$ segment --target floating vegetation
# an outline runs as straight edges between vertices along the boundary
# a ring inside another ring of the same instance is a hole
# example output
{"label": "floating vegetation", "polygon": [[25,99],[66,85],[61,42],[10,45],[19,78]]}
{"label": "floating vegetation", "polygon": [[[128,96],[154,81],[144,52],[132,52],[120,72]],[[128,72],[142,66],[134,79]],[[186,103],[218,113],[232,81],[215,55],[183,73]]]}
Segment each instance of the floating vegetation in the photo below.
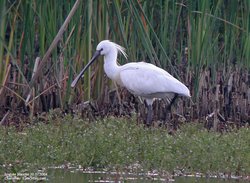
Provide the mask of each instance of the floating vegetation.
{"label": "floating vegetation", "polygon": [[50,118],[46,125],[40,122],[35,125],[31,125],[18,132],[16,128],[12,127],[0,128],[0,161],[1,162],[0,174],[7,173],[20,172],[23,168],[34,171],[42,167],[59,166],[64,165],[64,168],[69,168],[68,163],[75,165],[81,165],[81,170],[91,167],[93,171],[102,170],[120,172],[143,173],[155,171],[160,174],[165,172],[171,175],[176,170],[176,174],[192,174],[199,172],[205,175],[218,175],[223,172],[226,175],[245,176],[249,175],[250,171],[249,153],[250,149],[249,138],[249,128],[233,129],[228,133],[210,132],[202,127],[202,124],[190,124],[182,125],[180,129],[172,133],[165,128],[151,128],[149,129],[137,124],[135,118],[125,119],[107,118],[93,122],[87,122],[81,119],[67,116],[63,118]]}

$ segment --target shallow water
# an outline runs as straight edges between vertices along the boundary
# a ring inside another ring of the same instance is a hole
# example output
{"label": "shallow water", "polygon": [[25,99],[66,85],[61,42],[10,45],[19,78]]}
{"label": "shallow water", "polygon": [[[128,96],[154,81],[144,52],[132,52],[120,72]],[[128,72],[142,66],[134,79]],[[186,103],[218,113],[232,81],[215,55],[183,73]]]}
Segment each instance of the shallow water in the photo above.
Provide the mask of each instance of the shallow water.
{"label": "shallow water", "polygon": [[115,173],[93,172],[72,171],[68,170],[56,169],[49,169],[47,174],[47,178],[48,182],[59,183],[68,183],[72,182],[73,183],[94,182],[98,183],[109,182],[120,183],[124,182],[147,183],[160,183],[164,182],[183,183],[245,183],[248,181],[238,180],[229,179],[207,178],[184,177],[174,177],[173,179],[167,180],[167,179],[163,177],[151,176],[136,176],[127,174],[125,175],[120,175]]}

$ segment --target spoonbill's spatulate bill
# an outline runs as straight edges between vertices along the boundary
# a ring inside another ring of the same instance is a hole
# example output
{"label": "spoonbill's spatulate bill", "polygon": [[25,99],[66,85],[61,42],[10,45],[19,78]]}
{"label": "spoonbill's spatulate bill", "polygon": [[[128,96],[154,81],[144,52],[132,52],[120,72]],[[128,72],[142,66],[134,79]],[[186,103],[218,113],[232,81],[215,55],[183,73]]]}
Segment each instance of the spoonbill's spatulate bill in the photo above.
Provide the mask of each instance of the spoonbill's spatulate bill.
{"label": "spoonbill's spatulate bill", "polygon": [[79,74],[74,80],[71,85],[71,87],[75,87],[76,84],[81,77],[87,69],[100,55],[104,55],[104,70],[108,77],[114,81],[121,86],[126,87],[133,95],[140,96],[145,99],[148,108],[148,112],[146,121],[147,125],[151,125],[152,121],[152,106],[154,99],[159,99],[171,96],[183,96],[190,97],[190,91],[186,86],[164,70],[152,64],[143,62],[133,62],[120,66],[117,63],[117,56],[119,52],[126,58],[127,58],[124,48],[117,44],[108,40],[104,40],[99,43],[95,52],[92,58]]}

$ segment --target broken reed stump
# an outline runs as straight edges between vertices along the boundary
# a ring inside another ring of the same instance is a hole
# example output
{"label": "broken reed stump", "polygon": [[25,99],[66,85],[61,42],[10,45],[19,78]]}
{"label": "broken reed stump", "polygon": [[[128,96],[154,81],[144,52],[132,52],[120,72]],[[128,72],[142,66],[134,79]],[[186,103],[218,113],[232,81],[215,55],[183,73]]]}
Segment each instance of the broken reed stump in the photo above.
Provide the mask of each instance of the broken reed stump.
{"label": "broken reed stump", "polygon": [[218,121],[219,107],[219,89],[220,85],[217,84],[216,87],[215,95],[214,106],[214,114],[215,112],[213,126],[214,131],[217,131],[218,127]]}

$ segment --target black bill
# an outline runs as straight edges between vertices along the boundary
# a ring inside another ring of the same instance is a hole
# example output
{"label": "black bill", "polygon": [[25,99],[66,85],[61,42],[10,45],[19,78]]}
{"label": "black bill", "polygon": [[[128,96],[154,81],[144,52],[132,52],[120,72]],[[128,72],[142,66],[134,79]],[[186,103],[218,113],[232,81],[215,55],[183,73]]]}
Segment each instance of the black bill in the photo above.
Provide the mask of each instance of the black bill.
{"label": "black bill", "polygon": [[77,76],[71,84],[72,89],[74,86],[75,88],[75,86],[84,73],[88,68],[100,55],[101,50],[97,50],[94,54],[90,61],[88,63]]}

